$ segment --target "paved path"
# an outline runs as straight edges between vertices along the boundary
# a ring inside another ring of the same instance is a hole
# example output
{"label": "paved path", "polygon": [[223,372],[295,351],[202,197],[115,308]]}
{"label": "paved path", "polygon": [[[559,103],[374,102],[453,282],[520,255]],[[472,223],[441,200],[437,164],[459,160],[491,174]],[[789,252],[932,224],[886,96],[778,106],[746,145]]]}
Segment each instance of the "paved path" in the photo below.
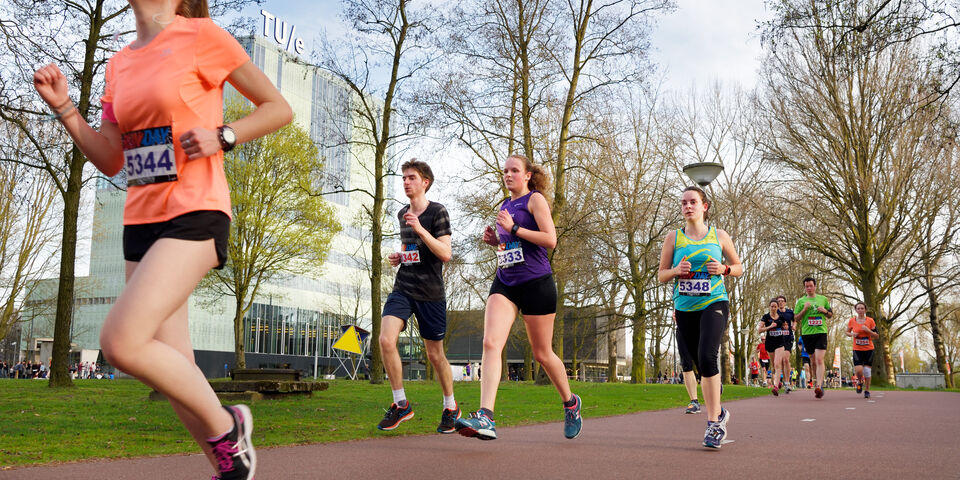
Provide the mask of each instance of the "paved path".
{"label": "paved path", "polygon": [[[705,426],[705,415],[684,415],[681,408],[597,419],[586,418],[581,437],[572,441],[562,438],[561,423],[498,429],[499,440],[484,442],[452,435],[389,438],[258,450],[258,479],[418,479],[582,479],[635,478],[788,479],[835,478],[915,480],[945,478],[960,479],[960,455],[956,454],[960,431],[960,394],[933,392],[875,392],[872,400],[866,400],[851,391],[828,390],[824,399],[815,401],[811,389],[777,397],[770,396],[727,403],[731,416],[727,443],[718,451],[706,450],[700,446]],[[84,463],[0,471],[0,479],[208,479],[209,466],[200,454]]]}

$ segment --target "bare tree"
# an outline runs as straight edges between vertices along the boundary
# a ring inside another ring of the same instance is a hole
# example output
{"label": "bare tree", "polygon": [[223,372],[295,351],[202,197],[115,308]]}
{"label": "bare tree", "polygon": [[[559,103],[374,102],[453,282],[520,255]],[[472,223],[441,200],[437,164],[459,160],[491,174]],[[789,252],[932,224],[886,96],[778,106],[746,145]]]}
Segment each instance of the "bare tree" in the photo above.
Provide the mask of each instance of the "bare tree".
{"label": "bare tree", "polygon": [[[915,194],[933,182],[931,176],[945,158],[937,108],[927,108],[941,96],[934,87],[941,77],[919,61],[915,45],[901,41],[879,51],[871,47],[877,41],[890,39],[885,29],[874,28],[861,32],[839,32],[822,26],[854,22],[861,14],[857,2],[847,1],[816,5],[786,0],[782,2],[812,18],[812,27],[771,29],[764,40],[767,48],[764,81],[768,133],[763,144],[771,159],[794,181],[788,191],[800,213],[783,219],[789,229],[784,238],[799,251],[820,254],[828,260],[823,269],[857,287],[877,320],[881,337],[875,362],[879,383],[893,382],[892,361],[889,354],[893,321],[906,307],[888,313],[886,303],[914,268],[909,253],[917,246],[920,219],[927,204],[922,195]],[[899,30],[899,39],[910,32]]]}
{"label": "bare tree", "polygon": [[[67,77],[77,110],[83,117],[94,121],[99,115],[98,97],[102,87],[102,72],[110,55],[123,46],[120,39],[126,39],[133,29],[130,19],[128,3],[120,0],[93,0],[82,2],[59,0],[36,2],[29,0],[7,0],[0,22],[0,34],[3,38],[0,56],[3,60],[0,80],[0,119],[16,128],[31,147],[30,155],[24,158],[0,160],[19,162],[47,173],[59,192],[63,202],[59,280],[50,387],[72,386],[68,366],[70,343],[70,327],[73,311],[77,233],[81,193],[86,183],[93,179],[92,169],[85,167],[86,159],[65,135],[49,138],[41,133],[47,109],[32,91],[32,75],[39,64],[51,61],[59,65]],[[211,0],[210,5],[213,16],[237,9],[253,0]]]}

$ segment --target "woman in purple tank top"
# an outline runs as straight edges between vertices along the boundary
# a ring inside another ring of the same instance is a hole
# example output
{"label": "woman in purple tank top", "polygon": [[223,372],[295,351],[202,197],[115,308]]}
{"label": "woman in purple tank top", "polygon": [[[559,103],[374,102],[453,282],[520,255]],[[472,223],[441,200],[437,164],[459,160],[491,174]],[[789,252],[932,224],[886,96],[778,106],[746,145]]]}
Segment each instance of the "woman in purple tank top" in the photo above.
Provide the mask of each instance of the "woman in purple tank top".
{"label": "woman in purple tank top", "polygon": [[455,427],[461,435],[488,440],[496,439],[494,416],[494,406],[502,369],[501,355],[518,312],[522,314],[535,360],[541,364],[560,395],[564,408],[564,435],[570,439],[578,437],[581,429],[580,398],[570,391],[565,365],[552,349],[552,342],[557,300],[557,291],[546,249],[555,247],[557,238],[549,204],[542,193],[548,186],[548,179],[543,169],[522,156],[514,155],[508,157],[503,169],[503,180],[511,196],[502,203],[497,216],[496,229],[487,226],[483,235],[484,242],[497,248],[497,273],[490,291],[485,310],[480,409],[468,418],[459,419]]}

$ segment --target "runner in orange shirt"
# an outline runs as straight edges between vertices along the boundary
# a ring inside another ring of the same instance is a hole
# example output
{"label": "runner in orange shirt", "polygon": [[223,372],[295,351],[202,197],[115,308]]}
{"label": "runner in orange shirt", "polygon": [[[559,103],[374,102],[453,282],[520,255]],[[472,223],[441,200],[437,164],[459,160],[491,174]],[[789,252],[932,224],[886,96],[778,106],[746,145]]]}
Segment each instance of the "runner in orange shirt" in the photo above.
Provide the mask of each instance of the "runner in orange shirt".
{"label": "runner in orange shirt", "polygon": [[[292,119],[290,106],[232,36],[211,21],[205,0],[128,0],[136,20],[136,39],[109,59],[105,72],[105,90],[102,100],[103,118],[98,132],[79,114],[69,96],[66,76],[52,63],[34,73],[34,87],[89,161],[111,178],[125,170],[128,188],[124,216],[123,250],[126,261],[126,286],[109,313],[100,333],[100,346],[110,363],[165,395],[178,416],[207,455],[220,479],[253,479],[257,459],[250,439],[253,426],[249,408],[242,405],[223,407],[195,362],[189,336],[187,298],[210,268],[222,268],[226,262],[231,206],[223,165],[223,151],[276,130]],[[227,80],[257,106],[250,115],[228,125],[223,125],[223,86]]]}
{"label": "runner in orange shirt", "polygon": [[866,307],[863,302],[859,302],[855,305],[856,315],[848,320],[846,335],[854,339],[853,352],[853,360],[857,381],[857,394],[863,392],[865,398],[870,398],[870,388],[872,361],[874,349],[873,340],[879,339],[874,319],[866,316]]}

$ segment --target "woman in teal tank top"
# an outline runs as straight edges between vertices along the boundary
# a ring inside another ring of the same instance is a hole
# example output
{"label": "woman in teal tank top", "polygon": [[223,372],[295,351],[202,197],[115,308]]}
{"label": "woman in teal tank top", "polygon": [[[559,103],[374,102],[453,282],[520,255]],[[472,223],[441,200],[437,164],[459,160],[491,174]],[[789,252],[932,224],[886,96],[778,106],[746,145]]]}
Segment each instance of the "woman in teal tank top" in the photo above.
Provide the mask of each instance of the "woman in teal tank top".
{"label": "woman in teal tank top", "polygon": [[718,358],[719,346],[728,322],[730,308],[722,276],[742,276],[743,268],[730,237],[725,231],[705,224],[711,204],[701,188],[692,186],[684,189],[681,199],[681,209],[685,222],[684,227],[668,234],[662,246],[658,280],[662,283],[674,281],[673,294],[676,319],[677,351],[695,364],[701,376],[701,383],[708,420],[702,446],[719,449],[725,436],[730,413],[721,407],[720,380]]}

